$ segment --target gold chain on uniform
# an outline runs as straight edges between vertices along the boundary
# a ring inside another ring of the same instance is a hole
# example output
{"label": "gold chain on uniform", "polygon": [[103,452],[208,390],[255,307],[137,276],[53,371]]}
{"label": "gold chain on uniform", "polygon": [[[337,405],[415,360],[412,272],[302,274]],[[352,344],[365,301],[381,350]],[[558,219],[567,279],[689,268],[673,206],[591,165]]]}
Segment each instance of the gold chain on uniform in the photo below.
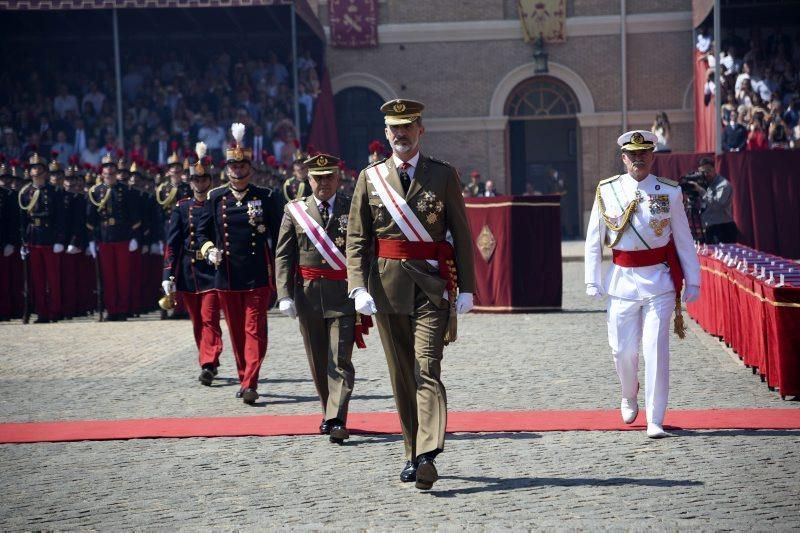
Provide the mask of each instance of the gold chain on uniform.
{"label": "gold chain on uniform", "polygon": [[21,189],[18,195],[18,204],[20,208],[30,214],[35,207],[38,201],[40,194],[40,189],[34,187],[34,192],[30,201],[27,206],[22,204],[22,198],[24,194],[33,184],[28,184]]}
{"label": "gold chain on uniform", "polygon": [[611,218],[606,215],[604,202],[600,191],[601,183],[596,187],[596,197],[598,205],[599,213],[608,229],[617,233],[611,243],[606,244],[608,248],[613,248],[620,240],[625,230],[629,225],[633,214],[638,207],[638,199],[634,198],[623,211],[621,224],[616,225],[612,222]]}
{"label": "gold chain on uniform", "polygon": [[288,193],[289,181],[288,179],[284,181],[283,188],[283,195],[287,202],[291,201],[294,199],[300,198],[304,196],[303,194],[305,191],[305,185],[306,185],[305,181],[299,180],[299,185],[296,192],[295,198],[290,198]]}
{"label": "gold chain on uniform", "polygon": [[105,194],[99,202],[95,201],[93,194],[96,189],[103,184],[96,184],[89,189],[88,195],[89,201],[94,205],[100,210],[104,208],[111,196],[111,188],[109,185]]}

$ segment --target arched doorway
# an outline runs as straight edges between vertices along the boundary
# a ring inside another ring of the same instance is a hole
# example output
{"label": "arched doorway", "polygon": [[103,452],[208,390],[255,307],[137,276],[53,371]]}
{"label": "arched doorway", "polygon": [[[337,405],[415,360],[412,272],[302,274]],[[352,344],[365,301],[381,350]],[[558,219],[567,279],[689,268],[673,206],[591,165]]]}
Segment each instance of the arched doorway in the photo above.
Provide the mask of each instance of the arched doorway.
{"label": "arched doorway", "polygon": [[506,101],[504,113],[509,118],[509,138],[511,181],[512,194],[537,193],[548,194],[563,192],[561,215],[562,238],[578,238],[581,234],[581,224],[579,212],[578,149],[578,124],[576,116],[581,110],[576,94],[561,80],[548,76],[535,76],[519,83],[511,92]]}
{"label": "arched doorway", "polygon": [[369,89],[361,87],[349,87],[338,92],[335,97],[336,120],[341,153],[341,157],[345,160],[348,167],[360,170],[368,164],[368,145],[374,139],[385,140],[383,115],[379,110],[384,101],[379,94]]}

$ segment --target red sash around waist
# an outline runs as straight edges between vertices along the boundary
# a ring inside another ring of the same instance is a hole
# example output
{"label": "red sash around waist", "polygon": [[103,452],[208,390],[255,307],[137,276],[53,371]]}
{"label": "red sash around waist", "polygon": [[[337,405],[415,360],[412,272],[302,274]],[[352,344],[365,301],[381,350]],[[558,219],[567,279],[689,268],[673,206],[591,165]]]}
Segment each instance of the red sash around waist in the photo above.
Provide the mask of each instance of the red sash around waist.
{"label": "red sash around waist", "polygon": [[619,266],[626,267],[639,267],[652,266],[661,263],[666,263],[669,268],[671,277],[676,293],[680,294],[683,284],[684,278],[676,247],[671,237],[668,244],[662,247],[644,250],[628,251],[612,249],[613,263]]}
{"label": "red sash around waist", "polygon": [[392,259],[435,260],[439,262],[439,273],[441,278],[447,281],[447,289],[450,293],[452,298],[457,285],[457,274],[455,262],[455,255],[453,246],[447,241],[428,242],[422,241],[413,241],[389,239],[377,239],[375,253],[377,257]]}
{"label": "red sash around waist", "polygon": [[322,268],[307,266],[298,266],[297,269],[299,275],[307,280],[325,279],[336,280],[347,280],[347,272],[345,269],[339,270],[335,270],[328,268]]}

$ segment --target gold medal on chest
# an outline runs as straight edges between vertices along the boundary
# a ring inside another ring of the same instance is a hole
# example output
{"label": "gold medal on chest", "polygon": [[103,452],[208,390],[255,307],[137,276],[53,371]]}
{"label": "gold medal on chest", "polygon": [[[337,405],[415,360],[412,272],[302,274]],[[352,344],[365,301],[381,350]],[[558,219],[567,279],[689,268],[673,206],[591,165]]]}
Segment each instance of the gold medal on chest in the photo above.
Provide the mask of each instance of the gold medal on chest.
{"label": "gold medal on chest", "polygon": [[663,235],[664,229],[669,225],[669,219],[650,219],[649,225],[654,231],[655,235],[659,237]]}

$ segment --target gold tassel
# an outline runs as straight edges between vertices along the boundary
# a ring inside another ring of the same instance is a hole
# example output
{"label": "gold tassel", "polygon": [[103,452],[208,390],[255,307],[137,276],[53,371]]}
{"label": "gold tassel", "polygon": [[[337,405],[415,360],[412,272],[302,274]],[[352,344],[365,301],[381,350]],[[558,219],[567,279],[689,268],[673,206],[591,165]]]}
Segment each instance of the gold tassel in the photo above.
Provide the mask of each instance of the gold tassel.
{"label": "gold tassel", "polygon": [[444,338],[444,344],[446,345],[457,340],[457,315],[454,302],[450,307],[450,313],[448,318],[448,322]]}
{"label": "gold tassel", "polygon": [[686,334],[686,328],[683,317],[682,312],[680,295],[679,292],[676,296],[675,312],[674,323],[674,331],[680,339],[684,339]]}

